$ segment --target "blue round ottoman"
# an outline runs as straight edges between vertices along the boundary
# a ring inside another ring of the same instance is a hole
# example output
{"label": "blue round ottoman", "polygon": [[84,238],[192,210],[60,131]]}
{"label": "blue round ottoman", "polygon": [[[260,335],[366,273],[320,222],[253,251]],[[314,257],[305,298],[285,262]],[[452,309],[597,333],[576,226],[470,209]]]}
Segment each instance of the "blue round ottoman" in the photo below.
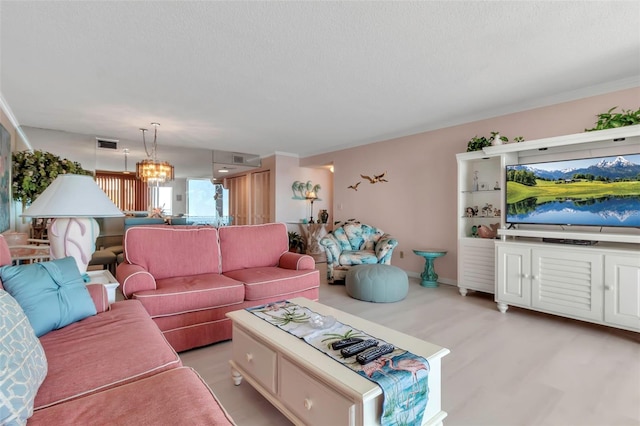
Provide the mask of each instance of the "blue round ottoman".
{"label": "blue round ottoman", "polygon": [[380,264],[368,264],[364,265],[356,265],[350,268],[346,274],[345,283],[346,291],[350,297],[364,301],[381,303],[390,302],[396,302],[405,298],[408,292],[408,275],[401,269],[392,265]]}

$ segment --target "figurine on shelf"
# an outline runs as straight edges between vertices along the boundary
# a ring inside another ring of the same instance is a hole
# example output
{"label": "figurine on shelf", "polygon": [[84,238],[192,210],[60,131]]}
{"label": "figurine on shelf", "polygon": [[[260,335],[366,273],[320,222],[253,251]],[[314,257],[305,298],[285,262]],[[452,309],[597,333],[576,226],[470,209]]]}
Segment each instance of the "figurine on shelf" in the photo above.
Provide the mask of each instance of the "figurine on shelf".
{"label": "figurine on shelf", "polygon": [[495,208],[494,211],[494,216],[496,217],[500,217],[501,215],[501,210],[497,208]]}
{"label": "figurine on shelf", "polygon": [[489,226],[481,225],[479,226],[477,230],[477,234],[482,238],[491,239],[493,239],[497,237],[497,231],[500,225],[501,224],[498,223],[494,224],[490,224]]}
{"label": "figurine on shelf", "polygon": [[465,213],[466,217],[473,217],[475,215],[472,207],[467,207]]}
{"label": "figurine on shelf", "polygon": [[499,182],[497,180],[493,189],[496,190],[500,190]]}
{"label": "figurine on shelf", "polygon": [[478,175],[478,171],[474,171],[473,184],[472,190],[474,191],[478,191],[479,190]]}

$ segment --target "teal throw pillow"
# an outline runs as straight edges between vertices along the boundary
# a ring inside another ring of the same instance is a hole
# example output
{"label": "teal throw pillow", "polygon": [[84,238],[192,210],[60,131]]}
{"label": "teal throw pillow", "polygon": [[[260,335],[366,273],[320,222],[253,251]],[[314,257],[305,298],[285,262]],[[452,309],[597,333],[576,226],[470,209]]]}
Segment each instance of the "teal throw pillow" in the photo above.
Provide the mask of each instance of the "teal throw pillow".
{"label": "teal throw pillow", "polygon": [[46,376],[48,367],[45,353],[28,320],[17,301],[6,292],[0,289],[0,425],[24,425],[33,413],[35,396]]}
{"label": "teal throw pillow", "polygon": [[97,313],[92,299],[80,274],[75,261],[71,256],[62,259],[25,265],[11,266],[4,266],[0,268],[0,278],[6,291],[17,300],[24,311],[38,337]]}

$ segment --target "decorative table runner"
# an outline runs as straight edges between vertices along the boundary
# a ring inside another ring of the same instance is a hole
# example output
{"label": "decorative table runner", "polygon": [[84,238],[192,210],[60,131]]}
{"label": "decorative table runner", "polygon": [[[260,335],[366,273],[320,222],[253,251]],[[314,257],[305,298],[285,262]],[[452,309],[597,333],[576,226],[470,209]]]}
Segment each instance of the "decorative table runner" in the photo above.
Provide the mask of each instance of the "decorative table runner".
{"label": "decorative table runner", "polygon": [[388,343],[382,340],[340,322],[329,316],[323,316],[309,309],[286,301],[245,309],[248,311],[287,332],[299,338],[364,377],[378,384],[383,391],[384,397],[383,411],[381,425],[421,425],[428,398],[428,381],[429,365],[427,360],[402,349],[396,347],[394,351],[364,365],[358,363],[355,356],[343,358],[339,350],[332,350],[331,343],[353,336],[364,340],[372,338],[378,340],[380,345]]}

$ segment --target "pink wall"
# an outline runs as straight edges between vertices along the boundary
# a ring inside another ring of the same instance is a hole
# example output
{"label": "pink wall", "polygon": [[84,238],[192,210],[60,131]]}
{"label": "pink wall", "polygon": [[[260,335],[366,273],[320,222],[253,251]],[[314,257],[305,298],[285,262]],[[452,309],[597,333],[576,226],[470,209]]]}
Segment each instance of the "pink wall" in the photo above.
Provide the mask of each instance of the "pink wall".
{"label": "pink wall", "polygon": [[331,202],[333,191],[333,178],[331,172],[326,168],[299,167],[299,158],[296,156],[288,156],[279,154],[275,156],[275,173],[276,177],[275,188],[275,200],[276,208],[275,221],[289,223],[300,223],[303,218],[309,219],[310,213],[310,206],[309,202],[305,200],[293,199],[292,184],[296,181],[306,182],[310,181],[315,185],[320,185],[321,188],[318,194],[319,199],[314,202],[314,219],[318,219],[318,212],[322,209],[326,209],[331,213]]}
{"label": "pink wall", "polygon": [[[412,253],[413,248],[440,248],[448,250],[448,255],[436,260],[436,271],[444,281],[453,283],[457,278],[457,244],[456,235],[457,169],[455,154],[466,151],[467,143],[472,136],[489,136],[492,130],[512,139],[522,135],[527,140],[582,132],[587,128],[594,127],[598,115],[616,105],[621,109],[638,109],[640,105],[640,87],[635,88],[479,121],[301,159],[300,166],[334,163],[333,221],[353,218],[374,225],[395,236],[399,242],[391,263],[410,272],[421,273],[425,261]],[[369,184],[359,176],[385,173],[389,183]],[[357,192],[346,187],[362,180]],[[400,258],[400,251],[404,251],[404,259]]]}

